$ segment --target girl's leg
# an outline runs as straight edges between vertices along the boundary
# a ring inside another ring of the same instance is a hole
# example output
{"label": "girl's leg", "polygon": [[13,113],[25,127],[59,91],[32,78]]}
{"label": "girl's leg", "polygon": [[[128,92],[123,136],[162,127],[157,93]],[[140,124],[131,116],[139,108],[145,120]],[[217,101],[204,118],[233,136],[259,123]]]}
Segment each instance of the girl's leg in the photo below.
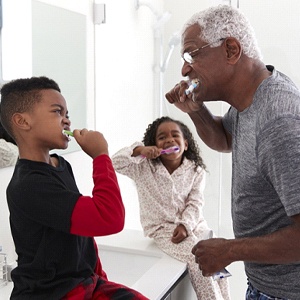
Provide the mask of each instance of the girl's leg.
{"label": "girl's leg", "polygon": [[187,263],[190,279],[197,296],[198,300],[229,300],[230,298],[228,281],[226,278],[216,281],[211,278],[213,277],[204,277],[199,269],[198,264],[196,264],[194,256],[191,252],[192,248],[196,243],[199,239],[194,236],[188,236],[185,240],[178,244],[171,243],[171,237],[173,232],[171,229],[170,232],[158,233],[153,237],[155,241],[159,248],[172,257]]}
{"label": "girl's leg", "polygon": [[193,255],[188,262],[188,269],[191,280],[198,299],[217,300],[229,300],[230,298],[229,294],[228,281],[226,278],[219,280],[215,280],[211,277],[204,277],[199,269],[198,264],[196,264]]}

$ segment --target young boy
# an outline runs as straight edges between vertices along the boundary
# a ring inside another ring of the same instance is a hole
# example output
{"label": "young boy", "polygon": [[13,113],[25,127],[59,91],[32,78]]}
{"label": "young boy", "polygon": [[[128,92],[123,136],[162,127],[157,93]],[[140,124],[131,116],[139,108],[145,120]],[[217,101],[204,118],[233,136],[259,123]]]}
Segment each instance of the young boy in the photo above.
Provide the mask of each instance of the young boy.
{"label": "young boy", "polygon": [[7,198],[10,214],[11,229],[18,258],[18,266],[11,273],[14,286],[10,299],[52,299],[70,299],[74,300],[93,299],[148,299],[139,293],[127,287],[108,281],[105,273],[102,269],[96,245],[93,236],[102,236],[116,233],[122,230],[124,225],[124,209],[116,176],[108,152],[108,145],[102,134],[96,131],[74,130],[74,137],[83,150],[93,159],[93,173],[94,187],[92,197],[80,195],[69,163],[62,157],[55,154],[49,155],[51,149],[66,149],[70,138],[64,134],[62,130],[70,130],[70,123],[66,102],[57,83],[47,77],[33,77],[29,79],[18,79],[5,84],[1,90],[1,120],[4,127],[15,140],[19,149],[19,158],[11,180],[7,188]]}

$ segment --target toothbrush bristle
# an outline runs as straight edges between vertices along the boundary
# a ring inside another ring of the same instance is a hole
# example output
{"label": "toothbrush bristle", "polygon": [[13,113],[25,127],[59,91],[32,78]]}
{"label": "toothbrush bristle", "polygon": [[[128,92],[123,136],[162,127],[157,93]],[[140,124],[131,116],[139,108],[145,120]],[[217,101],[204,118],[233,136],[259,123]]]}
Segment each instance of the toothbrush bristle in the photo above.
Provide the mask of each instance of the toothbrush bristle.
{"label": "toothbrush bristle", "polygon": [[63,134],[65,134],[69,136],[72,136],[73,138],[73,132],[67,130],[63,130]]}
{"label": "toothbrush bristle", "polygon": [[186,95],[190,95],[188,94],[193,93],[193,91],[198,85],[200,81],[198,80],[200,79],[195,78],[197,79],[193,79],[190,83],[189,87],[185,90]]}
{"label": "toothbrush bristle", "polygon": [[177,146],[172,146],[172,147],[162,150],[162,154],[169,154],[179,152],[180,148]]}

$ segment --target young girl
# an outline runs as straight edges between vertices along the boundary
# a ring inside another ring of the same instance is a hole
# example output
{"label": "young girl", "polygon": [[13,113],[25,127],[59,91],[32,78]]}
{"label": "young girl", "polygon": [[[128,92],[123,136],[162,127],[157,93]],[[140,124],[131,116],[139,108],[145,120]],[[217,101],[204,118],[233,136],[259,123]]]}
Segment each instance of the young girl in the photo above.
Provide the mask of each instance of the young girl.
{"label": "young girl", "polygon": [[[205,183],[205,166],[199,152],[198,147],[188,127],[181,122],[167,117],[160,117],[148,126],[142,142],[136,142],[132,146],[121,149],[112,157],[113,164],[116,171],[133,179],[136,183],[140,206],[140,219],[145,235],[153,238],[159,248],[171,256],[181,261],[187,262],[189,274],[198,299],[206,300],[217,299],[230,299],[227,279],[214,280],[210,277],[204,277],[195,262],[195,258],[191,251],[193,247],[200,239],[207,238],[209,229],[202,213],[203,201],[203,191]],[[161,150],[177,146],[178,151],[168,154],[161,154]]]}

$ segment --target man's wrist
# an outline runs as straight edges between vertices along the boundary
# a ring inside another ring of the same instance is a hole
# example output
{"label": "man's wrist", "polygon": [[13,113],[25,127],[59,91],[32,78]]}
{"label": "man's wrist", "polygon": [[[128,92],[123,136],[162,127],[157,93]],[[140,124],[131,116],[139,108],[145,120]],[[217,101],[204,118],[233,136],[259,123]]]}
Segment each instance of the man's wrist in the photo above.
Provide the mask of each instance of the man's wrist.
{"label": "man's wrist", "polygon": [[207,110],[207,109],[204,103],[202,103],[198,105],[198,109],[196,110],[194,110],[187,113],[191,116],[192,115],[198,115]]}

